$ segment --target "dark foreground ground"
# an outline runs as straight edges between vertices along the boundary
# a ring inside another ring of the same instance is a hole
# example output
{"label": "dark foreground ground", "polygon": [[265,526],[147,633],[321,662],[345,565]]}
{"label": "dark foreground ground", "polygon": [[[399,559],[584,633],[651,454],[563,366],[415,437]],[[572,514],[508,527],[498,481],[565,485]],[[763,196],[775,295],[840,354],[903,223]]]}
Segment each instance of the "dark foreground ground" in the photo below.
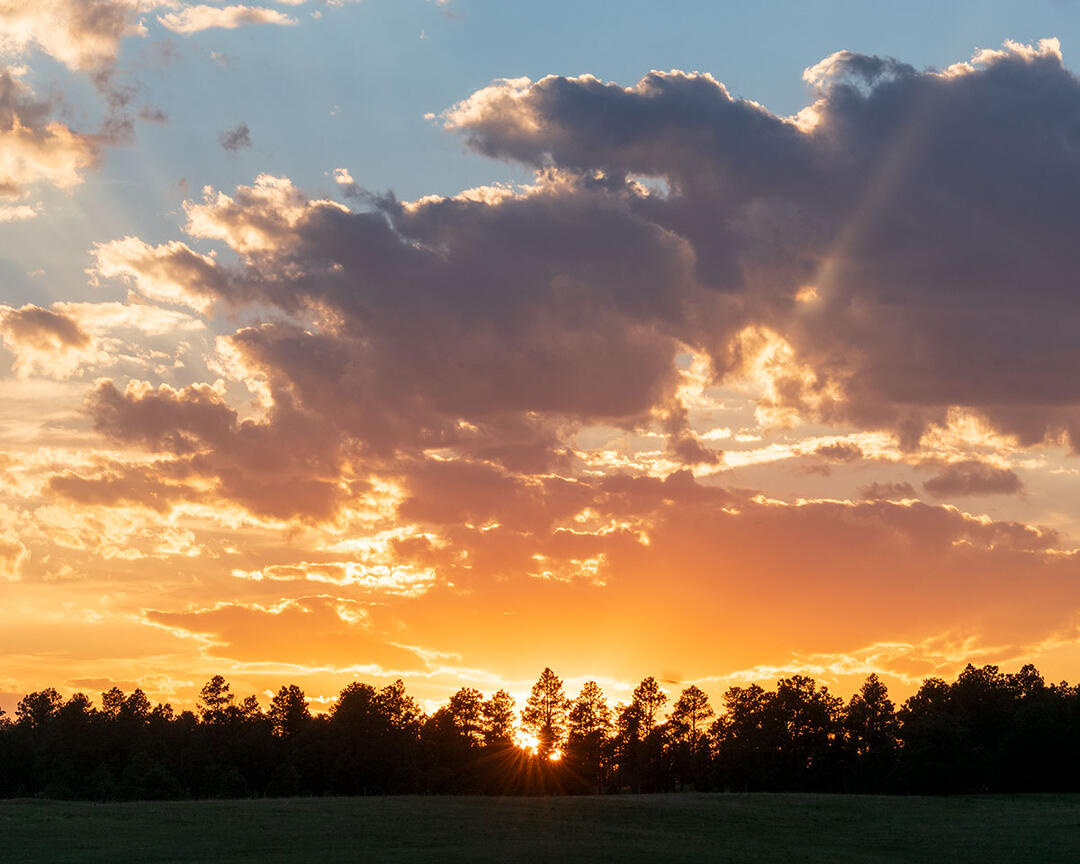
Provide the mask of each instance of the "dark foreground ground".
{"label": "dark foreground ground", "polygon": [[1080,796],[1002,796],[942,798],[732,794],[544,798],[419,797],[256,800],[98,804],[30,800],[0,801],[0,860],[7,862],[371,862],[492,862],[523,861],[714,862],[1071,862],[1080,861]]}

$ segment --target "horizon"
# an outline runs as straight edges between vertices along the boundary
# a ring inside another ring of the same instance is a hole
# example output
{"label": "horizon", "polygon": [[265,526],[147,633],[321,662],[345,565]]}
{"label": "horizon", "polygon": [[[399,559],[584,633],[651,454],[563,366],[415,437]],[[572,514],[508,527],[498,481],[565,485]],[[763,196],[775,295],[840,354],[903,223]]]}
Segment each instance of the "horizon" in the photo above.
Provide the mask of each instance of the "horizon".
{"label": "horizon", "polygon": [[783,10],[791,27],[775,28],[776,9],[630,3],[615,21],[600,3],[501,6],[483,0],[195,3],[184,0],[50,0],[27,7],[0,0],[0,710],[45,687],[95,696],[115,686],[187,709],[213,674],[265,702],[282,684],[296,683],[320,711],[353,679],[381,687],[399,678],[430,714],[461,687],[509,691],[522,706],[539,670],[553,668],[571,695],[594,679],[614,706],[651,675],[671,694],[699,685],[719,711],[725,689],[805,674],[846,700],[875,673],[899,706],[929,676],[952,680],[968,663],[1014,672],[1031,662],[1051,681],[1080,680],[1079,352],[1074,334],[1080,83],[1068,58],[1080,41],[1080,18],[1055,2],[852,11],[844,2]]}

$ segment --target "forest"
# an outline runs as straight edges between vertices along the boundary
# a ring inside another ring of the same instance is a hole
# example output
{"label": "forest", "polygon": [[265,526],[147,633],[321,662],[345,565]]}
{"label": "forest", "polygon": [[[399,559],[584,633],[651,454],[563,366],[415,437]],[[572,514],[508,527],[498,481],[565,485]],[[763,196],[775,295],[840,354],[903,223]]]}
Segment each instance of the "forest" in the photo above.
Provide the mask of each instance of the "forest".
{"label": "forest", "polygon": [[553,670],[544,669],[521,711],[505,689],[486,697],[474,688],[463,688],[428,716],[399,680],[381,689],[361,682],[348,683],[327,713],[314,713],[301,688],[283,685],[265,710],[255,695],[239,699],[222,676],[213,676],[202,689],[195,711],[176,712],[169,704],[152,705],[139,688],[127,694],[115,687],[101,695],[99,708],[82,692],[66,700],[53,688],[24,695],[13,717],[0,716],[0,797],[118,800],[393,794],[598,794],[624,792],[781,791],[917,794],[1080,791],[1080,686],[1047,683],[1031,664],[1010,675],[996,666],[966,667],[952,683],[931,677],[897,709],[882,682],[872,674],[847,703],[806,675],[781,679],[771,691],[756,685],[728,688],[718,712],[701,689],[691,684],[674,697],[650,676],[641,681],[628,704],[610,705],[600,687],[590,680],[573,698]]}

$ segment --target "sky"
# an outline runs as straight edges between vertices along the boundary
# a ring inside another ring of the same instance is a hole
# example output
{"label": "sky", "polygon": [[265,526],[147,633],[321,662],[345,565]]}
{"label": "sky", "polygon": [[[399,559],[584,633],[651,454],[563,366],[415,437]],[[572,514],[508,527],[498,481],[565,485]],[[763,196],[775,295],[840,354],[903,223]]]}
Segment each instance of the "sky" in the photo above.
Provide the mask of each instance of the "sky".
{"label": "sky", "polygon": [[722,3],[241,0],[203,4],[177,0],[0,0],[0,709],[45,686],[95,694],[114,685],[188,708],[209,676],[223,673],[237,692],[267,694],[295,682],[322,708],[350,681],[404,682],[431,709],[463,685],[524,695],[546,665],[575,689],[594,678],[616,702],[651,674],[671,692],[694,682],[720,703],[725,688],[807,673],[846,698],[873,672],[902,700],[927,676],[952,677],[967,664],[1037,665],[1050,681],[1080,679],[1080,406],[1079,273],[1080,84],[1069,58],[1080,43],[1080,11],[1074,3]]}

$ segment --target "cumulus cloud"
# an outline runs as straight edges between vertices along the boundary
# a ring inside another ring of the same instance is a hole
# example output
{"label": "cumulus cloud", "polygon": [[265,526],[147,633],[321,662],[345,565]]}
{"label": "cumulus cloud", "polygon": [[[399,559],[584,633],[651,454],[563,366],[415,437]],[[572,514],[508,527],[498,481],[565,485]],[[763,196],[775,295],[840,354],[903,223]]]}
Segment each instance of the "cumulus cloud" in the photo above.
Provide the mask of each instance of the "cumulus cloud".
{"label": "cumulus cloud", "polygon": [[[719,295],[735,301],[725,320],[768,326],[790,345],[796,358],[814,374],[782,375],[774,402],[804,414],[895,430],[909,447],[952,406],[966,406],[1027,445],[1066,434],[1079,441],[1076,351],[1066,326],[1077,298],[1069,286],[1077,263],[1067,202],[1075,192],[1075,121],[1080,109],[1080,83],[1063,65],[1056,40],[1033,46],[1010,44],[942,72],[921,72],[895,61],[842,51],[807,72],[818,98],[799,118],[779,118],[756,104],[732,98],[723,85],[704,74],[652,73],[630,88],[588,77],[506,80],[481,90],[444,114],[444,122],[478,152],[544,169],[555,167],[615,190],[642,176],[663,178],[671,194],[632,199],[633,210],[683,237],[695,252],[695,273]],[[727,340],[710,347],[720,371],[737,371],[741,358]]]}
{"label": "cumulus cloud", "polygon": [[[199,279],[187,279],[173,267],[179,247],[159,247],[144,265],[134,255],[104,270],[207,303],[266,303],[321,326],[281,321],[242,330],[231,337],[236,351],[297,406],[382,452],[416,446],[556,453],[563,426],[603,420],[634,426],[670,410],[676,394],[674,358],[686,345],[706,353],[718,378],[760,373],[769,380],[762,408],[776,417],[804,416],[894,431],[908,448],[958,405],[1029,444],[1068,433],[1080,403],[1072,372],[1076,359],[1068,328],[1073,249],[1067,224],[1073,113],[1080,112],[1080,86],[1049,41],[1033,48],[1009,46],[947,73],[920,72],[900,63],[841,51],[807,73],[817,93],[811,118],[783,118],[731,94],[709,75],[655,72],[628,88],[586,77],[499,81],[447,111],[443,121],[479,153],[526,163],[541,172],[534,187],[401,203],[386,195],[361,213],[306,196],[285,178],[262,177],[232,194],[213,190],[185,206],[191,236],[225,242],[244,258],[233,278],[201,256]],[[675,424],[668,430],[673,456],[691,465],[718,458]],[[1004,109],[1018,115],[1004,128],[999,120]],[[638,178],[662,178],[662,193]]]}
{"label": "cumulus cloud", "polygon": [[183,6],[179,11],[167,13],[158,17],[158,21],[166,28],[176,33],[189,34],[209,29],[234,29],[246,25],[257,24],[296,25],[296,20],[279,11],[263,7],[240,5],[232,5],[221,7],[203,5]]}
{"label": "cumulus cloud", "polygon": [[96,264],[95,274],[100,277],[125,279],[145,298],[158,302],[181,305],[203,313],[209,309],[211,298],[221,294],[223,281],[227,278],[213,258],[199,254],[182,242],[174,241],[157,246],[151,246],[138,238],[129,236],[118,240],[96,245],[93,252]]}
{"label": "cumulus cloud", "polygon": [[1024,491],[1023,483],[1013,470],[974,460],[967,460],[947,465],[937,474],[923,484],[927,491],[939,498],[984,495],[1014,495]]}
{"label": "cumulus cloud", "polygon": [[18,342],[26,342],[38,347],[48,349],[81,348],[89,342],[88,338],[75,321],[65,316],[40,307],[28,305],[18,309],[4,308],[2,320],[5,332]]}
{"label": "cumulus cloud", "polygon": [[[535,167],[536,182],[523,188],[493,187],[406,202],[370,194],[358,210],[309,196],[287,178],[263,175],[231,192],[209,188],[185,206],[187,235],[236,253],[229,267],[180,241],[154,246],[130,237],[97,248],[98,276],[125,278],[143,296],[213,313],[219,306],[260,319],[222,338],[222,347],[277,413],[257,425],[258,435],[283,447],[296,433],[277,424],[316,429],[334,457],[317,468],[292,460],[297,472],[315,469],[316,509],[324,515],[347,496],[332,491],[334,480],[372,472],[411,471],[428,459],[482,461],[512,473],[582,470],[567,446],[572,434],[591,424],[660,431],[675,465],[721,465],[721,457],[689,428],[677,359],[688,350],[704,358],[706,383],[750,377],[761,384],[760,418],[788,422],[809,419],[892,431],[908,449],[958,406],[1027,445],[1065,434],[1080,402],[1072,371],[1077,360],[1069,332],[1073,247],[1068,223],[1074,113],[1080,116],[1080,84],[1064,67],[1054,42],[982,53],[962,68],[923,72],[896,61],[840,52],[807,72],[815,102],[797,118],[784,118],[732,95],[709,75],[653,72],[629,88],[588,77],[505,80],[481,90],[443,114],[445,124],[478,152]],[[243,425],[221,399],[195,390],[170,394],[114,388],[97,390],[90,406],[100,428],[118,441],[174,453],[217,453],[214,474],[224,479]],[[861,448],[840,443],[811,454],[827,463],[856,461]],[[174,424],[152,435],[143,421],[159,404]],[[908,488],[880,488],[868,497],[914,497]],[[198,426],[204,411],[224,424],[213,433]],[[346,171],[334,178],[347,192],[356,184]]]}
{"label": "cumulus cloud", "polygon": [[277,251],[287,257],[301,238],[300,231],[327,211],[350,212],[342,205],[326,200],[311,200],[288,179],[263,174],[258,176],[252,186],[240,186],[232,197],[211,187],[203,188],[203,202],[185,201],[184,208],[188,219],[186,231],[194,237],[224,240],[233,250],[244,254]]}
{"label": "cumulus cloud", "polygon": [[219,137],[219,141],[223,149],[230,152],[236,152],[242,149],[246,149],[252,146],[250,135],[250,130],[245,122],[240,122],[237,126],[222,132]]}
{"label": "cumulus cloud", "polygon": [[[202,256],[195,260],[199,278],[188,281],[187,293],[232,304],[266,303],[321,324],[317,328],[283,320],[240,329],[228,340],[247,366],[265,378],[273,392],[375,454],[437,446],[461,448],[488,458],[541,464],[553,458],[559,425],[600,417],[624,421],[646,418],[654,405],[669,400],[676,384],[677,331],[688,316],[695,292],[690,252],[680,238],[626,212],[620,202],[554,181],[525,194],[483,199],[435,199],[407,206],[387,201],[385,209],[354,213],[336,202],[309,199],[286,178],[263,177],[230,195],[208,189],[202,203],[186,203],[189,234],[224,241],[244,259],[234,280]],[[178,296],[186,280],[179,257],[192,261],[188,247],[153,248],[129,239],[122,248],[99,249],[101,275],[124,275],[145,291]]]}

